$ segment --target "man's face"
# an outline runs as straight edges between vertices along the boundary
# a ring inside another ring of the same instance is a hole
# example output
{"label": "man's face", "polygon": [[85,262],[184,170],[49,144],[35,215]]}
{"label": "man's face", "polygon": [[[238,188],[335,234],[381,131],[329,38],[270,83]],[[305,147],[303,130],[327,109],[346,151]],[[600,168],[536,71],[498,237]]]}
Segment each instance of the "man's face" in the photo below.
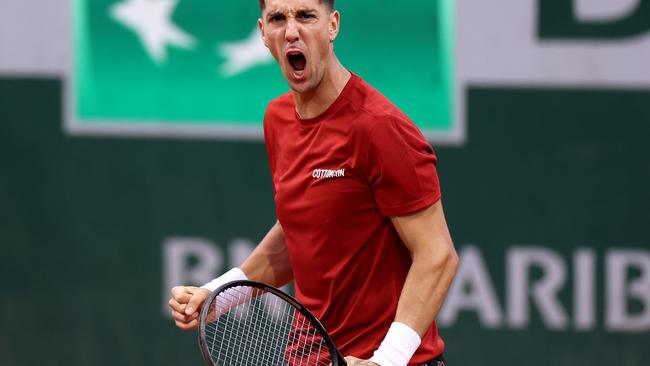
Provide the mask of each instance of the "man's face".
{"label": "man's face", "polygon": [[319,85],[327,68],[332,50],[332,43],[338,31],[339,14],[335,11],[330,11],[326,4],[321,4],[319,0],[267,0],[259,24],[265,43],[279,64],[286,80],[293,90],[300,93],[311,90]]}

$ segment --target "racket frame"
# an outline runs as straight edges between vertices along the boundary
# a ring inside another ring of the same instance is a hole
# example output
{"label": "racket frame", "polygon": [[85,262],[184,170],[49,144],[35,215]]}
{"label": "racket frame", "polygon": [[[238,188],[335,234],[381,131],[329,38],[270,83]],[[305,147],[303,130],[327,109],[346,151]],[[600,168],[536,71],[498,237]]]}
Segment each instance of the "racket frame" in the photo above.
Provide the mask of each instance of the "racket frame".
{"label": "racket frame", "polygon": [[332,357],[331,366],[347,366],[343,356],[336,346],[320,321],[302,304],[294,298],[281,290],[269,285],[259,282],[247,280],[238,280],[227,283],[213,291],[205,301],[200,312],[198,334],[199,344],[204,361],[209,366],[216,366],[209,352],[206,337],[206,320],[208,316],[210,306],[217,296],[223,292],[231,288],[244,286],[263,290],[277,296],[288,303],[302,314],[312,325],[323,339],[329,350]]}

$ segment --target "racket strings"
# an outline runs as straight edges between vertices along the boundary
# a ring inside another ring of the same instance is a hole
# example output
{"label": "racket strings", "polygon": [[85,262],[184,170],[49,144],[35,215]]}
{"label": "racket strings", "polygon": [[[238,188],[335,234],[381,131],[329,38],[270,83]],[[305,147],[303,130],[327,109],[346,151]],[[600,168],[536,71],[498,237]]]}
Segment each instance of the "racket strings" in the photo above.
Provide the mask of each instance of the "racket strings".
{"label": "racket strings", "polygon": [[323,338],[309,320],[283,299],[274,294],[258,288],[234,287],[219,294],[209,306],[209,314],[205,329],[205,338],[210,356],[216,365],[221,366],[259,365],[268,366],[329,366],[331,358],[328,348]]}
{"label": "racket strings", "polygon": [[[314,350],[322,350],[322,338],[318,348],[314,347],[314,339],[317,335],[315,329],[306,330],[305,326],[308,322],[303,316],[296,317],[293,308],[276,297],[273,302],[283,304],[282,308],[274,306],[275,313],[269,313],[276,318],[278,313],[288,314],[287,318],[293,318],[292,326],[286,343],[282,337],[278,338],[282,345],[286,344],[284,355],[280,352],[271,353],[261,347],[260,338],[266,338],[270,334],[278,334],[277,329],[282,329],[279,322],[274,322],[269,326],[268,322],[261,323],[261,327],[248,329],[260,337],[247,339],[244,334],[238,334],[242,331],[244,323],[240,321],[236,324],[230,321],[230,326],[223,327],[223,333],[217,332],[213,334],[213,341],[222,340],[217,358],[217,364],[221,364],[221,360],[226,362],[222,364],[243,364],[228,354],[223,350],[233,350],[239,354],[247,351],[260,356],[256,358],[260,364],[283,365],[307,365],[312,364],[311,359],[314,356],[314,364],[319,364],[320,355],[313,355]],[[253,312],[262,310],[258,304],[253,304],[244,312],[240,311],[234,312],[235,316],[247,318],[251,316],[251,308]],[[239,304],[243,301],[240,293],[236,300]],[[213,342],[212,348],[214,351],[214,345],[219,342]],[[275,358],[270,358],[270,355],[275,355]],[[323,360],[323,364],[329,364]]]}

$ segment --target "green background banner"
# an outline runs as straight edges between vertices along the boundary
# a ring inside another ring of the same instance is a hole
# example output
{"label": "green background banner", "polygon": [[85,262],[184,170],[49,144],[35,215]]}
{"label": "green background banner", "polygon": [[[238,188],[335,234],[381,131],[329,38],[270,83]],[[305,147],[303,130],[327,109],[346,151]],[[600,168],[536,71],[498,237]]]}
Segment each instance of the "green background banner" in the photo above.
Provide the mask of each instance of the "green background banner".
{"label": "green background banner", "polygon": [[[227,0],[216,2],[189,0],[179,2],[165,12],[157,11],[165,1],[74,0],[75,43],[75,79],[70,98],[72,123],[91,129],[96,125],[115,130],[153,126],[181,131],[188,125],[246,131],[260,130],[266,103],[289,89],[276,64],[260,39],[257,29],[259,10],[256,1]],[[374,84],[410,115],[425,133],[440,137],[453,134],[452,105],[452,64],[453,12],[451,0],[430,1],[424,0],[387,0],[377,7],[376,0],[358,0],[337,5],[342,13],[342,32],[336,44],[337,53],[344,64]],[[377,22],[391,24],[391,31],[376,37]]]}

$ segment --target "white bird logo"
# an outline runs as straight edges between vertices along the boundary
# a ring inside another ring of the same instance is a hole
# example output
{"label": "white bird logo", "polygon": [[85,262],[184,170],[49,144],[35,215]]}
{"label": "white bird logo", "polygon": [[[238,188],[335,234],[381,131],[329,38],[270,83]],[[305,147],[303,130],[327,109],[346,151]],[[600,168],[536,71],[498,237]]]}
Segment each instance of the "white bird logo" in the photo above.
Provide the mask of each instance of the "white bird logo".
{"label": "white bird logo", "polygon": [[111,16],[117,21],[136,32],[145,48],[152,59],[158,64],[165,62],[167,58],[167,51],[166,46],[171,45],[185,49],[190,49],[194,47],[195,41],[193,37],[176,26],[171,20],[171,16],[178,3],[178,0],[127,0],[123,2],[115,4],[111,7]]}

